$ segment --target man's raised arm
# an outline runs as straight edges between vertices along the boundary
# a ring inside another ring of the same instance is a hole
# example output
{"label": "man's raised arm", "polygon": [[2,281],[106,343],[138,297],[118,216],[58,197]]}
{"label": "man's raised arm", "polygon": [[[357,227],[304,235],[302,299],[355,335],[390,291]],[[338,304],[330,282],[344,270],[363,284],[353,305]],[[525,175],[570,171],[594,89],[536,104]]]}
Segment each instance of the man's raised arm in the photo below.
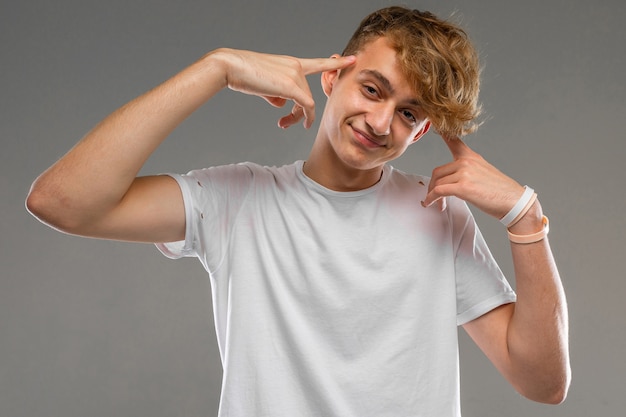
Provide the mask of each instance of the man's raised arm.
{"label": "man's raised arm", "polygon": [[[546,236],[547,230],[541,206],[538,200],[529,200],[527,212],[520,212],[521,219],[509,224],[509,231],[513,236],[511,246],[516,282],[517,302],[501,306],[466,324],[464,328],[486,355],[517,390],[526,397],[536,401],[555,404],[562,402],[567,394],[571,378],[568,341],[568,319],[566,299],[559,274]],[[454,195],[472,204],[484,212],[498,219],[503,219],[524,192],[524,187],[498,170],[457,138],[444,138],[455,160],[434,170],[427,197],[423,204],[427,206],[446,196]]]}
{"label": "man's raised arm", "polygon": [[314,103],[305,75],[346,67],[354,62],[354,57],[313,59],[302,59],[226,49],[218,49],[208,54],[167,81],[123,106],[104,119],[64,156],[35,180],[26,201],[28,210],[43,222],[64,232],[86,236],[111,239],[152,242],[175,241],[184,238],[185,220],[182,198],[178,187],[174,180],[167,176],[135,177],[149,157],[162,142],[180,123],[223,88],[263,97],[272,105],[281,107],[288,101],[294,101],[294,108],[290,114],[280,119],[279,124],[285,128],[304,118],[304,125],[309,128],[314,118]]}

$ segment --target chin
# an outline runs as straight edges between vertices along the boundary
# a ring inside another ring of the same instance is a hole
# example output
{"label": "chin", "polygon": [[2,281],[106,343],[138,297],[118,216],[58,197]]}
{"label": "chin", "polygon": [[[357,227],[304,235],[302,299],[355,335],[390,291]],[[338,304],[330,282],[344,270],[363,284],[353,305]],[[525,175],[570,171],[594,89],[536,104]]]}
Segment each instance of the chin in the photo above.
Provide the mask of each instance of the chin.
{"label": "chin", "polygon": [[373,160],[363,155],[348,155],[341,158],[341,159],[344,164],[350,168],[361,171],[368,171],[373,170],[379,168],[383,166],[385,162],[377,160]]}

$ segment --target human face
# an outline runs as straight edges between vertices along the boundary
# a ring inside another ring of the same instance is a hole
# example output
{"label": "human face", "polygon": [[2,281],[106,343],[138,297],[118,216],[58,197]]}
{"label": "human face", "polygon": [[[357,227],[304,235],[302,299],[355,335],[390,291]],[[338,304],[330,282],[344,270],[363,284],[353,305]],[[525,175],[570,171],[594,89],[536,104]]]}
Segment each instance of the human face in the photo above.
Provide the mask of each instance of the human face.
{"label": "human face", "polygon": [[417,96],[401,71],[396,52],[390,45],[386,38],[381,37],[365,45],[359,53],[355,64],[343,70],[325,72],[322,76],[322,85],[328,99],[320,127],[320,135],[329,144],[326,148],[329,156],[348,168],[359,170],[379,170],[385,162],[392,160],[402,155],[409,145],[416,141],[427,132],[430,124],[418,101]]}

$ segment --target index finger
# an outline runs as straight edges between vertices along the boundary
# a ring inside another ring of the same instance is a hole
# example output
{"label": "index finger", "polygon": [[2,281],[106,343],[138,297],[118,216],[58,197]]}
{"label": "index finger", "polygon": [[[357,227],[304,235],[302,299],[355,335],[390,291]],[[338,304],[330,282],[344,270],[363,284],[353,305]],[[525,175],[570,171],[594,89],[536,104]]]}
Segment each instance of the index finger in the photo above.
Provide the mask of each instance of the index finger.
{"label": "index finger", "polygon": [[356,57],[354,55],[346,56],[338,56],[336,55],[330,58],[303,58],[299,60],[302,67],[303,72],[307,75],[313,74],[321,72],[342,69],[351,65],[356,61]]}
{"label": "index finger", "polygon": [[468,145],[467,145],[457,136],[442,136],[443,139],[455,160],[461,157],[466,155],[471,152],[471,150]]}

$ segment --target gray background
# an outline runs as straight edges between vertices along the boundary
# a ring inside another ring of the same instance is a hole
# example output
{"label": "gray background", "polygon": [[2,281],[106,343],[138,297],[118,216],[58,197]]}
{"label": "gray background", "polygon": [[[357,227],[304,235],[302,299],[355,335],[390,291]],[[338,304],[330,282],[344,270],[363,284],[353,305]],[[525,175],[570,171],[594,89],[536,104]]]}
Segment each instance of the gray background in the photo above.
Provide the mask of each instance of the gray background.
{"label": "gray background", "polygon": [[[2,2],[0,13],[0,141],[1,198],[0,305],[0,415],[8,417],[161,416],[210,416],[216,413],[221,372],[213,328],[208,279],[196,260],[168,261],[151,246],[84,239],[60,234],[38,223],[22,206],[31,181],[109,112],[170,76],[214,47],[226,46],[309,57],[326,56],[339,51],[363,15],[390,2],[373,0],[331,1],[280,0],[264,2],[179,0],[33,0]],[[620,0],[423,1],[410,4],[446,16],[454,12],[475,40],[485,64],[482,98],[488,119],[478,134],[468,137],[468,143],[506,173],[535,188],[552,223],[550,238],[569,298],[573,382],[567,403],[558,407],[538,405],[519,397],[461,331],[462,401],[465,416],[618,416],[626,409],[624,273],[625,186],[625,141],[626,3]],[[244,160],[279,165],[306,157],[314,133],[299,126],[284,132],[274,126],[281,113],[259,99],[224,91],[181,126],[150,160],[144,173],[185,172],[189,169]],[[450,159],[441,139],[429,133],[394,165],[402,169],[425,174]],[[478,221],[505,273],[512,275],[506,236],[500,223],[478,214]],[[320,113],[323,101],[318,77],[310,77]]]}

